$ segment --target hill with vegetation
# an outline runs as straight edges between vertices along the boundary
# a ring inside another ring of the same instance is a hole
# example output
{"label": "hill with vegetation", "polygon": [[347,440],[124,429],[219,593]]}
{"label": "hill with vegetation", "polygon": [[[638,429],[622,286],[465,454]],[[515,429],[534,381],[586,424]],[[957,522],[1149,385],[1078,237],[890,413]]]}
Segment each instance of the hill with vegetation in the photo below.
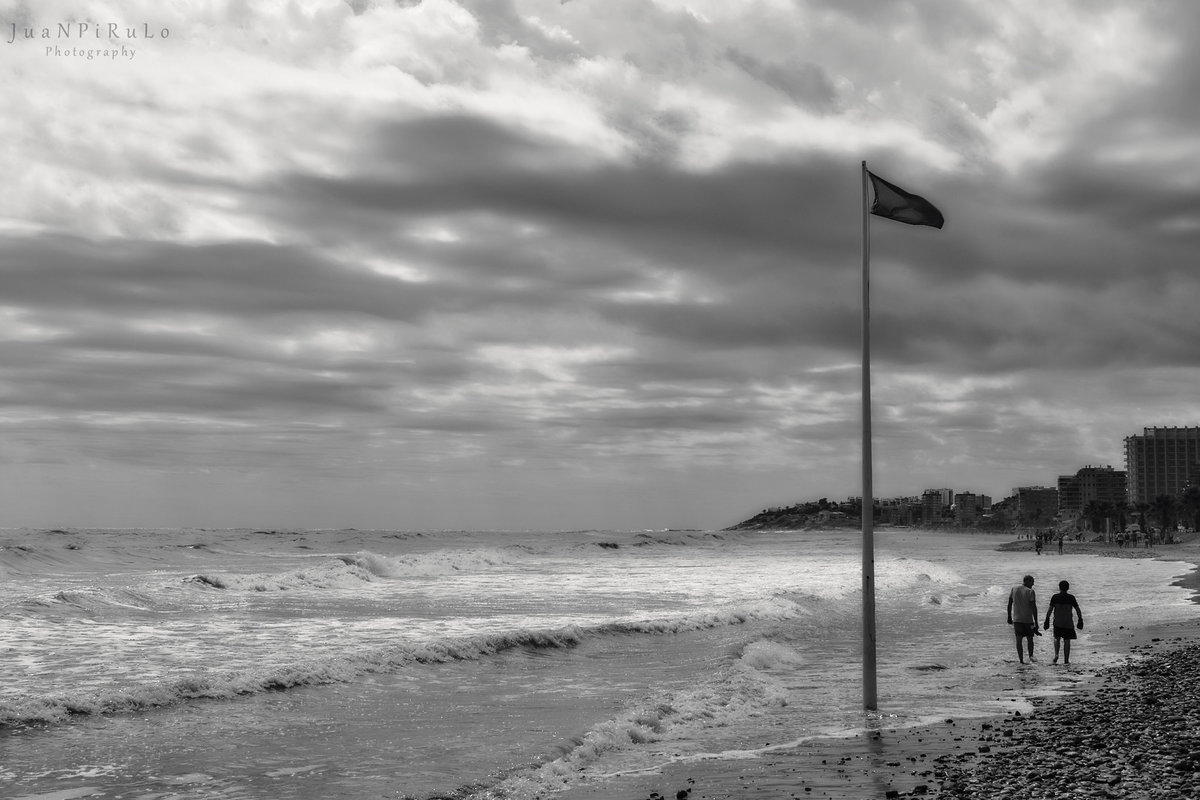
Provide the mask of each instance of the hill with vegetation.
{"label": "hill with vegetation", "polygon": [[730,531],[741,530],[796,530],[814,528],[843,527],[857,527],[861,522],[861,504],[853,501],[838,503],[823,499],[795,504],[791,506],[764,509],[754,516],[725,529]]}

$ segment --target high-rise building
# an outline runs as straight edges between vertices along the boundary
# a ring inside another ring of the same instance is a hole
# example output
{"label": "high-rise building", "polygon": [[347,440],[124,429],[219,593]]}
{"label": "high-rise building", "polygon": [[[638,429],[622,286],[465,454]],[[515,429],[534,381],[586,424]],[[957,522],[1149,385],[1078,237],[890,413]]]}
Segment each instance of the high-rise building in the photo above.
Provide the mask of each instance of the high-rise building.
{"label": "high-rise building", "polygon": [[1187,487],[1200,483],[1200,427],[1145,428],[1142,435],[1129,436],[1125,440],[1125,453],[1129,503],[1153,503],[1156,497],[1164,495],[1179,497]]}
{"label": "high-rise building", "polygon": [[1072,476],[1059,476],[1058,483],[1060,518],[1077,517],[1090,502],[1109,503],[1118,508],[1124,508],[1127,503],[1127,472],[1115,470],[1111,467],[1085,466]]}

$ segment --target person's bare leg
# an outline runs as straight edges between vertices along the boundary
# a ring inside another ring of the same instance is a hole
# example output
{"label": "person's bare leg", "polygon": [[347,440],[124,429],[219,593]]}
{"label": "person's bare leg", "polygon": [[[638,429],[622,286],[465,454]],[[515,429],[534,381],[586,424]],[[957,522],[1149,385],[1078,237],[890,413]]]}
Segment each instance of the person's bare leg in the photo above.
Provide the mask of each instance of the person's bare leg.
{"label": "person's bare leg", "polygon": [[1054,655],[1052,663],[1057,663],[1059,658],[1060,644],[1060,638],[1055,636],[1054,643]]}
{"label": "person's bare leg", "polygon": [[1064,664],[1070,664],[1070,653],[1071,645],[1069,639],[1065,639],[1063,642]]}

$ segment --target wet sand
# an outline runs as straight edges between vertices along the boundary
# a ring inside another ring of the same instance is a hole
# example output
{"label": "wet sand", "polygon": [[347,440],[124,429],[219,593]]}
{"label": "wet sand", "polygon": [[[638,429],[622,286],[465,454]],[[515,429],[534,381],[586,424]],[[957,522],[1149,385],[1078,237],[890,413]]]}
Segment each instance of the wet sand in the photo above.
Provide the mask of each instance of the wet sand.
{"label": "wet sand", "polygon": [[[651,774],[624,777],[613,783],[579,784],[556,796],[560,800],[721,800],[817,798],[860,800],[907,797],[948,798],[1056,798],[1060,797],[1165,798],[1189,796],[1200,787],[1200,739],[1179,743],[1181,732],[1200,730],[1200,609],[1195,621],[1117,632],[1127,640],[1110,644],[1130,655],[1124,664],[1094,673],[1078,670],[1078,681],[1065,697],[1033,699],[1034,713],[946,721],[936,725],[895,730],[885,724],[848,739],[819,739],[780,753],[739,760],[718,759],[671,764]],[[1129,558],[1144,557],[1200,561],[1200,542],[1192,541],[1145,550],[1098,543],[1068,543],[1066,552]],[[1200,592],[1200,570],[1176,583]],[[1119,752],[1104,751],[1104,740],[1119,731]],[[1002,547],[1009,550],[1033,549],[1032,542],[1021,540]],[[1039,662],[1037,669],[1071,669]]]}
{"label": "wet sand", "polygon": [[[777,755],[735,761],[719,760],[672,764],[651,775],[623,779],[617,784],[580,785],[557,796],[561,800],[672,800],[723,800],[817,798],[860,800],[912,797],[1040,800],[1059,797],[1174,798],[1190,796],[1200,785],[1200,743],[1185,743],[1178,753],[1179,731],[1167,728],[1164,719],[1175,719],[1181,729],[1194,731],[1200,694],[1200,627],[1200,621],[1128,633],[1130,662],[1092,675],[1081,673],[1079,684],[1066,697],[1034,700],[1034,713],[947,721],[937,725],[896,730],[884,727],[847,739],[821,739]],[[1163,675],[1186,692],[1175,697],[1170,709],[1161,704]],[[1114,730],[1122,734],[1110,742],[1120,753],[1107,751],[1102,744]],[[1074,780],[1067,794],[1058,780]]]}

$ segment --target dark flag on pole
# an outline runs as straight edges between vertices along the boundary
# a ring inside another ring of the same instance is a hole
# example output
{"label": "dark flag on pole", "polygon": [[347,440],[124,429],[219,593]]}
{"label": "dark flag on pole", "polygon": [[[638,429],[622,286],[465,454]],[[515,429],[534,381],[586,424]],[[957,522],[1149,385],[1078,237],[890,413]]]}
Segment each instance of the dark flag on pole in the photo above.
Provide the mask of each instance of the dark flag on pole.
{"label": "dark flag on pole", "polygon": [[919,195],[912,194],[881,178],[867,171],[874,190],[874,201],[870,209],[871,214],[912,225],[921,225],[942,228],[944,223],[943,215],[936,207]]}
{"label": "dark flag on pole", "polygon": [[[863,705],[865,710],[877,710],[877,704],[874,539],[874,507],[871,419],[869,280],[870,242],[870,214],[912,225],[923,225],[942,229],[944,222],[943,215],[936,207],[920,196],[909,193],[869,172],[864,159],[862,163],[862,315],[862,514],[862,637]],[[874,202],[868,207],[868,178],[874,192]]]}

